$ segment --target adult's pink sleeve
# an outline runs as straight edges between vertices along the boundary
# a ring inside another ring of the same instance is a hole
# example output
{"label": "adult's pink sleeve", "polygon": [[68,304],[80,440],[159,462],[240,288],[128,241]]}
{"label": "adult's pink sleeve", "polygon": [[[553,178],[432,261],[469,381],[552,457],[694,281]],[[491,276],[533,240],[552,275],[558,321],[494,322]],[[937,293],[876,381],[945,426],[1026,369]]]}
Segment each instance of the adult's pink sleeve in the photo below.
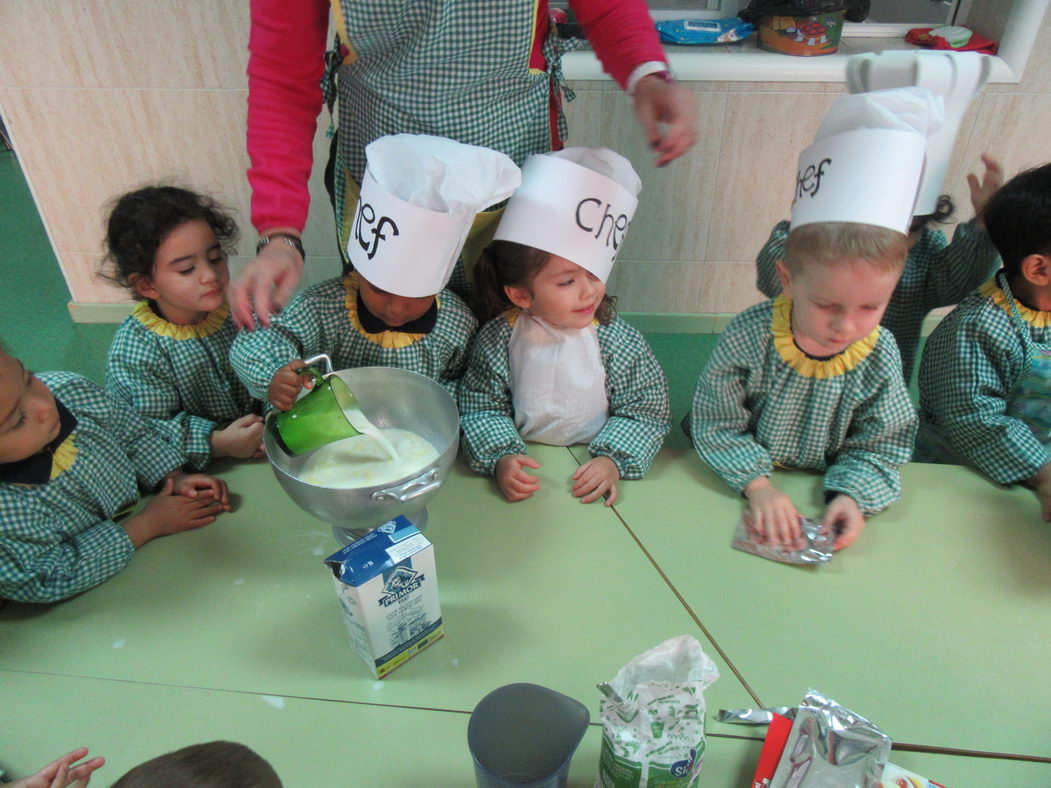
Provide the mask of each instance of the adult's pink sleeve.
{"label": "adult's pink sleeve", "polygon": [[644,62],[657,61],[667,62],[659,37],[644,0],[571,0],[570,5],[602,65],[605,71],[624,89],[633,70]]}
{"label": "adult's pink sleeve", "polygon": [[313,161],[312,150],[317,120],[322,104],[320,81],[323,74],[328,25],[329,5],[328,0],[251,0],[248,74],[247,148],[250,160],[248,178],[251,188],[251,218],[253,226],[260,231],[280,227],[304,229],[309,207],[308,183]]}

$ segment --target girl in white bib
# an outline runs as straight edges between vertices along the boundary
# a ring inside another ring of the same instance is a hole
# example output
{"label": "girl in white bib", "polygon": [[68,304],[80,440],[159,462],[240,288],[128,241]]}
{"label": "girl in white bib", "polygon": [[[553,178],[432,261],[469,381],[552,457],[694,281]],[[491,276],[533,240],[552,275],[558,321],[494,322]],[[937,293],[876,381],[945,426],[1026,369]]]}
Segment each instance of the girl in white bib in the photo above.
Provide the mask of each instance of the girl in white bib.
{"label": "girl in white bib", "polygon": [[511,502],[527,498],[539,489],[539,480],[527,470],[540,467],[528,454],[525,440],[564,446],[586,442],[591,458],[572,475],[572,493],[586,503],[605,497],[607,506],[616,502],[619,480],[644,476],[670,427],[666,378],[642,335],[615,314],[614,299],[607,295],[605,283],[592,272],[562,256],[510,241],[495,241],[477,263],[474,273],[479,319],[486,322],[473,342],[459,400],[468,465],[478,472],[495,476],[503,496]]}

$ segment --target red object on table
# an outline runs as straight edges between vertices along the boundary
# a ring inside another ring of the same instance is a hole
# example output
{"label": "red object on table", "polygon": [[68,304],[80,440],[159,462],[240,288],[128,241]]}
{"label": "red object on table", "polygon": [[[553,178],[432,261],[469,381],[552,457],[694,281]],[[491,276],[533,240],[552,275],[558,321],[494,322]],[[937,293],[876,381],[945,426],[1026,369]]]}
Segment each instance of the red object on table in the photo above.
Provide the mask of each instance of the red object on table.
{"label": "red object on table", "polygon": [[914,28],[908,31],[904,39],[909,43],[937,50],[964,51],[975,51],[986,54],[995,55],[999,44],[995,41],[984,37],[973,31],[971,37],[967,43],[958,47],[954,46],[946,39],[940,36],[933,36],[928,33],[935,28],[928,27],[924,28]]}
{"label": "red object on table", "polygon": [[767,788],[776,770],[793,725],[792,721],[782,715],[774,714],[773,715],[750,788]]}

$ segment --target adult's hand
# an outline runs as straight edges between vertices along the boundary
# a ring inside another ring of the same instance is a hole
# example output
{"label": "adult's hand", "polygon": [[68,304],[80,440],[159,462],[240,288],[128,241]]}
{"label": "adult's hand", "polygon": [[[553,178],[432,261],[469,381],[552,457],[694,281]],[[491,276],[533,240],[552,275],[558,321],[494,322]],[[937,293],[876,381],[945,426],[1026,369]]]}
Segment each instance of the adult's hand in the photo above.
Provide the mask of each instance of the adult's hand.
{"label": "adult's hand", "polygon": [[297,250],[280,239],[276,239],[261,249],[258,255],[247,264],[237,279],[228,285],[227,297],[235,324],[240,328],[254,329],[253,308],[261,324],[268,327],[271,315],[276,314],[291,298],[301,278],[304,262]]}
{"label": "adult's hand", "polygon": [[667,82],[657,75],[647,75],[639,80],[634,89],[634,107],[636,116],[646,135],[649,146],[657,152],[656,166],[661,167],[683,154],[694,144],[696,137],[696,100],[692,92],[680,84]]}

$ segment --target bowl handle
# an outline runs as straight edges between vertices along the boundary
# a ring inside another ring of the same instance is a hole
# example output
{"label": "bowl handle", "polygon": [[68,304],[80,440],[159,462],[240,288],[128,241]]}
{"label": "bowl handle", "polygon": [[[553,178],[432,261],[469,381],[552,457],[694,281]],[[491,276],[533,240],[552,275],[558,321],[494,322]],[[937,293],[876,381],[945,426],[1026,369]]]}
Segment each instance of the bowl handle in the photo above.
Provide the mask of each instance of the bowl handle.
{"label": "bowl handle", "polygon": [[442,482],[438,477],[438,468],[433,468],[418,477],[398,486],[373,492],[370,497],[372,501],[395,500],[402,504],[419,497],[440,487]]}

